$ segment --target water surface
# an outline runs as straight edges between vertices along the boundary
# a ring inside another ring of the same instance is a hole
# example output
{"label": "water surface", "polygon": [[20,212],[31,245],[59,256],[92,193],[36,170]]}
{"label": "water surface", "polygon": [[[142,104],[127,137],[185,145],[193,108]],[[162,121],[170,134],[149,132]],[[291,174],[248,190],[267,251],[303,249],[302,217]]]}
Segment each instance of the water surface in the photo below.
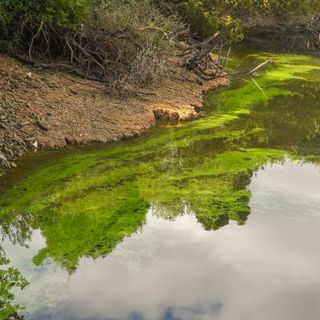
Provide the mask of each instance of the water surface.
{"label": "water surface", "polygon": [[[1,264],[0,319],[16,312],[28,319],[127,319],[131,320],[230,319],[318,319],[320,312],[320,237],[318,231],[320,227],[320,92],[320,60],[305,55],[274,55],[274,63],[253,79],[247,78],[235,81],[232,87],[208,97],[207,117],[175,126],[164,124],[136,140],[109,145],[31,154],[24,158],[19,167],[0,179],[1,196],[0,200]],[[258,55],[244,54],[233,58],[233,65],[252,66],[270,57],[267,52]]]}

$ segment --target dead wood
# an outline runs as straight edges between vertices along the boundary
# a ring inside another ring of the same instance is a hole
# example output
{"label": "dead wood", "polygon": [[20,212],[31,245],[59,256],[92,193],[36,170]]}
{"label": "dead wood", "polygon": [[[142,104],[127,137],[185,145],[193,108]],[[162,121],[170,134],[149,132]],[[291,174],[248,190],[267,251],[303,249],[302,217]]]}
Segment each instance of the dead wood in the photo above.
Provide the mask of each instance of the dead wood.
{"label": "dead wood", "polygon": [[269,59],[261,63],[253,68],[249,70],[234,73],[230,73],[226,71],[227,64],[231,50],[229,47],[225,57],[223,58],[222,54],[224,45],[219,37],[220,33],[218,31],[216,34],[201,42],[188,46],[180,56],[184,56],[183,66],[189,70],[193,71],[197,76],[203,80],[207,81],[225,77],[234,77],[242,75],[249,75],[251,76],[267,64],[272,62],[272,59]]}

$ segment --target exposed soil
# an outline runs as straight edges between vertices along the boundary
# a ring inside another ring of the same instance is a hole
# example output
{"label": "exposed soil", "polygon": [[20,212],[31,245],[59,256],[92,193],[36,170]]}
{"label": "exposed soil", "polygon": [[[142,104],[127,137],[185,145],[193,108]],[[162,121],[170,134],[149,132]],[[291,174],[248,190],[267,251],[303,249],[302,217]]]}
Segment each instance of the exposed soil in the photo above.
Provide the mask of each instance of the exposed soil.
{"label": "exposed soil", "polygon": [[108,142],[136,136],[155,124],[158,119],[179,121],[193,119],[202,115],[203,97],[204,92],[217,87],[228,85],[228,80],[224,78],[203,83],[194,74],[183,69],[179,65],[179,61],[171,61],[171,75],[168,79],[157,86],[146,88],[135,97],[120,99],[107,94],[104,84],[79,78],[68,73],[39,70],[20,63],[13,59],[6,56],[0,56],[0,167],[14,167],[17,158],[33,148],[57,148],[72,143]]}

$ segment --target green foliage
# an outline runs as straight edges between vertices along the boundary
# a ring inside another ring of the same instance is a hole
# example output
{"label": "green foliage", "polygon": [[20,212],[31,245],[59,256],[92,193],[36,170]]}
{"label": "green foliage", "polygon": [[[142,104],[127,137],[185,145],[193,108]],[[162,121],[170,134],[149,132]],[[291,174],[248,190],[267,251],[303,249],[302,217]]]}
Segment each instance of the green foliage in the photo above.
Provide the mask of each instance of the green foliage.
{"label": "green foliage", "polygon": [[242,28],[240,20],[234,18],[230,15],[222,15],[220,11],[215,7],[209,9],[205,4],[205,3],[199,0],[189,0],[185,5],[185,16],[187,20],[191,25],[194,32],[203,37],[207,37],[211,36],[218,31],[221,32],[225,41],[234,42],[241,41],[243,37]]}
{"label": "green foliage", "polygon": [[319,6],[319,0],[200,0],[208,10],[217,10],[221,14],[229,14],[235,17],[243,18],[257,14],[282,16],[281,15],[288,17],[292,14],[301,16],[308,13],[315,12],[317,6]]}
{"label": "green foliage", "polygon": [[45,9],[44,14],[44,19],[54,23],[58,26],[67,28],[72,29],[76,29],[80,23],[84,23],[87,19],[91,13],[94,5],[94,0],[49,0],[48,5]]}
{"label": "green foliage", "polygon": [[202,37],[208,37],[218,31],[222,32],[225,39],[231,42],[236,42],[241,41],[248,26],[248,21],[253,21],[258,18],[265,19],[272,17],[276,20],[280,19],[285,21],[285,23],[296,23],[299,21],[305,21],[318,12],[320,8],[320,0],[226,0],[177,0],[168,2],[174,3],[176,9],[184,16],[186,20],[191,26],[193,31],[198,35]]}
{"label": "green foliage", "polygon": [[25,288],[28,284],[26,280],[16,268],[10,267],[8,266],[10,262],[5,256],[3,251],[0,246],[0,319],[8,319],[16,314],[21,308],[19,305],[12,304],[12,300],[14,299],[14,295],[11,291],[15,288],[19,288],[21,289]]}
{"label": "green foliage", "polygon": [[0,31],[3,38],[5,33],[8,37],[13,32],[21,32],[26,25],[29,25],[37,21],[42,21],[56,25],[58,27],[74,30],[78,28],[80,24],[86,21],[92,11],[94,3],[94,0],[48,0],[44,1],[32,0],[2,0],[0,3]]}

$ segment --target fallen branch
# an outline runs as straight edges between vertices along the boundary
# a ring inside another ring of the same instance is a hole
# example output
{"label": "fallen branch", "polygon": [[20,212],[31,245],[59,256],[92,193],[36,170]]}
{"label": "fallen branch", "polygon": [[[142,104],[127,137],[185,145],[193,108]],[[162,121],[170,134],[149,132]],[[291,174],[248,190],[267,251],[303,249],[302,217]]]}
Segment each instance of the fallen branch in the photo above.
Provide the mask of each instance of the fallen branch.
{"label": "fallen branch", "polygon": [[24,63],[32,65],[34,68],[43,69],[51,69],[63,71],[67,71],[74,74],[86,79],[101,82],[106,82],[106,80],[101,78],[86,74],[77,69],[73,66],[65,62],[48,63],[44,63],[38,62],[25,56],[16,54],[17,53],[11,53],[12,56]]}
{"label": "fallen branch", "polygon": [[267,60],[257,66],[248,72],[248,74],[252,75],[254,73],[260,69],[265,65],[269,63],[272,63],[272,58],[271,58]]}

